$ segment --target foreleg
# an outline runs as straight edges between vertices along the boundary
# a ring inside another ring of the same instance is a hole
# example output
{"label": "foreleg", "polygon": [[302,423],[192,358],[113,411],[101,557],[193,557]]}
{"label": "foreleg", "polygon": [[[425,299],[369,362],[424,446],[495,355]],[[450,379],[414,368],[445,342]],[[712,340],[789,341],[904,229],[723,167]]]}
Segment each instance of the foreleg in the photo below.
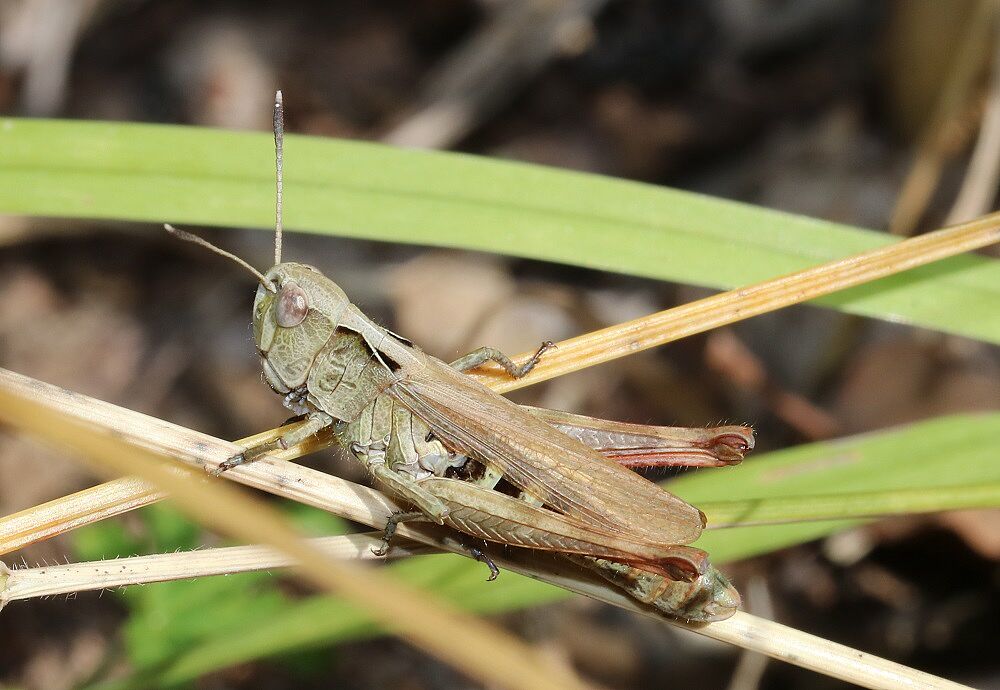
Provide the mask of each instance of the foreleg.
{"label": "foreleg", "polygon": [[250,447],[220,463],[216,468],[209,472],[216,477],[228,470],[238,466],[256,461],[268,453],[279,450],[283,450],[302,442],[333,424],[335,420],[329,414],[315,410],[307,415],[303,424],[287,432],[277,439]]}

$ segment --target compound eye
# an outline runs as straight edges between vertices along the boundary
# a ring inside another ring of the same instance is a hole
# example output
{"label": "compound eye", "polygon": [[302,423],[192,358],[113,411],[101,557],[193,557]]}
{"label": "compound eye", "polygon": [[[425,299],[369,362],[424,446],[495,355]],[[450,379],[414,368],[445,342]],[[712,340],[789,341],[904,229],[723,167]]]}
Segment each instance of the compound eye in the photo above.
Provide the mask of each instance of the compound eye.
{"label": "compound eye", "polygon": [[294,283],[287,283],[280,290],[276,300],[276,319],[279,326],[289,328],[299,325],[305,318],[309,310],[307,296],[304,290]]}

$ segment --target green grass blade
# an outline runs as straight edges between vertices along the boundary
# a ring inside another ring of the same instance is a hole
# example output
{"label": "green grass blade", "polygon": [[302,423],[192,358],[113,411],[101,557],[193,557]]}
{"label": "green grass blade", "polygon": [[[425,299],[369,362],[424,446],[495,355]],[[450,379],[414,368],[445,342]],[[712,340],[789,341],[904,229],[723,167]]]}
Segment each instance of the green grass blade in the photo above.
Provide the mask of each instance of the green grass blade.
{"label": "green grass blade", "polygon": [[[286,227],[302,231],[489,251],[723,289],[747,284],[896,241],[882,234],[641,183],[463,155],[403,150],[373,144],[291,136],[286,140]],[[272,143],[268,135],[186,127],[88,122],[0,119],[0,213],[269,228],[273,221]],[[851,313],[904,322],[1000,343],[1000,262],[980,256],[961,256],[821,299],[818,303]]]}
{"label": "green grass blade", "polygon": [[[989,492],[1000,480],[1000,463],[996,463],[996,439],[1000,437],[1000,413],[953,415],[881,432],[796,447],[752,458],[738,467],[688,474],[669,484],[670,490],[698,506],[725,501],[746,501],[776,520],[793,519],[802,512],[779,513],[779,505],[805,497],[821,495],[828,499],[840,497],[844,509],[837,520],[710,530],[697,543],[721,562],[754,555],[820,537],[857,522],[857,517],[887,508],[892,500],[915,499],[910,511],[931,511],[970,507],[961,493],[963,487],[976,484]],[[866,495],[882,496],[882,502],[866,507],[861,503]],[[993,494],[975,505],[1000,505]],[[936,500],[923,492],[939,491]],[[813,518],[825,507],[817,506]],[[896,499],[887,496],[899,492]]]}
{"label": "green grass blade", "polygon": [[699,506],[706,514],[710,525],[717,529],[849,518],[866,518],[950,510],[988,508],[1000,505],[1000,481],[983,484],[949,486],[915,489],[901,489],[828,495],[806,495],[703,503]]}

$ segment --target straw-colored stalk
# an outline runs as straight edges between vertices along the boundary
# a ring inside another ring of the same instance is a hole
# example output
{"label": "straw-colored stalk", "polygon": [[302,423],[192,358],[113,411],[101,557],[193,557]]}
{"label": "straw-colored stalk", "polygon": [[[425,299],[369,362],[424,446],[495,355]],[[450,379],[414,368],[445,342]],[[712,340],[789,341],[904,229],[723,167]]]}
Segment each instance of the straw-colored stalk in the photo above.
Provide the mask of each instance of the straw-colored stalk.
{"label": "straw-colored stalk", "polygon": [[[88,414],[72,414],[67,409],[87,403],[87,398],[62,390],[59,397],[70,405],[55,406],[49,398],[57,389],[20,377],[29,388],[0,387],[0,419],[14,427],[79,452],[76,456],[101,473],[121,474],[134,473],[170,495],[172,502],[187,515],[212,530],[247,543],[262,542],[290,558],[298,575],[314,586],[342,596],[365,611],[373,620],[480,682],[506,688],[588,688],[569,668],[559,665],[511,635],[424,592],[416,590],[381,572],[360,566],[350,560],[330,558],[307,543],[277,509],[223,481],[209,478],[201,468],[219,442],[207,436],[184,449],[200,461],[193,467],[176,463],[169,452],[149,447],[161,444],[170,445],[169,430],[160,430],[155,443],[132,444],[135,435],[121,425],[123,414],[112,421]],[[114,406],[103,406],[103,413],[113,412]],[[462,645],[452,644],[454,639],[462,639]]]}
{"label": "straw-colored stalk", "polygon": [[[295,560],[283,553],[264,546],[232,546],[76,563],[47,565],[9,569],[0,563],[0,608],[13,601],[90,591],[97,591],[135,585],[292,567]],[[429,553],[439,553],[439,549],[402,540],[385,556],[377,556],[372,549],[381,545],[381,533],[373,532],[309,539],[308,543],[316,550],[331,558],[382,561]]]}
{"label": "straw-colored stalk", "polygon": [[[42,417],[72,418],[80,428],[105,429],[121,442],[178,458],[196,468],[212,467],[237,449],[236,445],[126,409],[80,395],[0,369],[0,396],[15,397],[50,411]],[[932,688],[957,687],[947,681],[741,612],[731,619],[704,626],[685,626],[696,632],[867,687],[888,688],[901,686]],[[257,462],[235,468],[225,475],[234,481],[327,510],[356,521],[378,527],[400,506],[379,492],[318,471],[266,456]],[[502,567],[664,621],[661,617],[618,590],[579,569],[555,559],[532,558],[513,549],[494,559]],[[34,569],[14,571],[8,575],[7,590],[0,598],[23,598],[32,592],[50,594],[70,588],[75,591],[127,584],[109,579],[107,562],[80,566],[46,566],[47,577],[65,581],[62,586],[38,579],[46,577]],[[178,572],[189,578],[195,572],[177,563],[189,558],[201,564],[203,574],[232,571],[223,566],[213,566],[205,551],[188,554],[163,554],[137,561],[117,559],[111,569],[138,563],[132,576],[139,578],[167,579],[167,572]],[[463,553],[462,547],[444,530],[433,526],[404,524],[399,527],[399,535],[440,549]],[[326,545],[357,555],[367,536],[352,536],[347,540],[327,540]],[[88,567],[93,568],[92,581],[86,585]],[[149,496],[152,486],[139,487]],[[0,418],[8,415],[0,406]]]}
{"label": "straw-colored stalk", "polygon": [[[267,547],[239,546],[83,563],[8,570],[6,590],[0,591],[0,602],[177,579],[265,570],[292,565],[289,558]],[[708,625],[673,623],[697,633],[870,688],[959,688],[963,686],[743,612],[739,612],[730,619]],[[529,556],[525,558],[498,557],[497,562],[503,567],[657,620],[665,620],[658,613],[578,569],[560,567],[560,562],[552,558],[542,564]],[[381,532],[309,540],[322,553],[340,558],[378,559],[370,550],[381,543]],[[404,543],[393,547],[390,554],[396,557],[427,552],[426,548]]]}
{"label": "straw-colored stalk", "polygon": [[[728,291],[637,319],[560,342],[555,350],[550,351],[526,377],[511,379],[495,364],[484,365],[471,374],[483,383],[500,392],[507,392],[729,324],[870,282],[951,256],[1000,242],[1000,213],[994,213],[975,220],[943,229],[749,286]],[[526,353],[514,360],[524,362],[534,353]]]}

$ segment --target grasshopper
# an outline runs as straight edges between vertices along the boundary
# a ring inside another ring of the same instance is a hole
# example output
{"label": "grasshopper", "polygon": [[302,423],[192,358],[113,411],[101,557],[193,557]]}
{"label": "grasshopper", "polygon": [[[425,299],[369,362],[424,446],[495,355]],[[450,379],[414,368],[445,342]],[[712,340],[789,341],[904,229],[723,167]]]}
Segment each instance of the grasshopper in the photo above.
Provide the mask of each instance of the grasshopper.
{"label": "grasshopper", "polygon": [[[217,474],[332,427],[338,440],[369,470],[376,482],[415,509],[395,514],[386,522],[383,554],[399,521],[428,520],[485,541],[561,553],[668,615],[696,622],[728,618],[739,605],[739,595],[701,550],[688,546],[701,532],[706,522],[702,512],[629,469],[642,466],[676,464],[715,466],[739,462],[754,443],[750,428],[735,426],[696,430],[624,424],[517,405],[462,373],[492,359],[514,377],[526,375],[552,344],[546,342],[527,363],[517,366],[500,351],[485,347],[448,364],[423,352],[411,342],[371,321],[336,284],[311,265],[281,261],[283,107],[279,90],[274,109],[277,186],[274,266],[263,274],[243,260],[191,234],[166,226],[174,234],[236,261],[256,277],[258,284],[253,310],[253,335],[267,383],[305,423],[273,442],[252,447],[218,465]],[[497,568],[483,551],[469,546],[470,554],[490,565],[492,580]]]}

